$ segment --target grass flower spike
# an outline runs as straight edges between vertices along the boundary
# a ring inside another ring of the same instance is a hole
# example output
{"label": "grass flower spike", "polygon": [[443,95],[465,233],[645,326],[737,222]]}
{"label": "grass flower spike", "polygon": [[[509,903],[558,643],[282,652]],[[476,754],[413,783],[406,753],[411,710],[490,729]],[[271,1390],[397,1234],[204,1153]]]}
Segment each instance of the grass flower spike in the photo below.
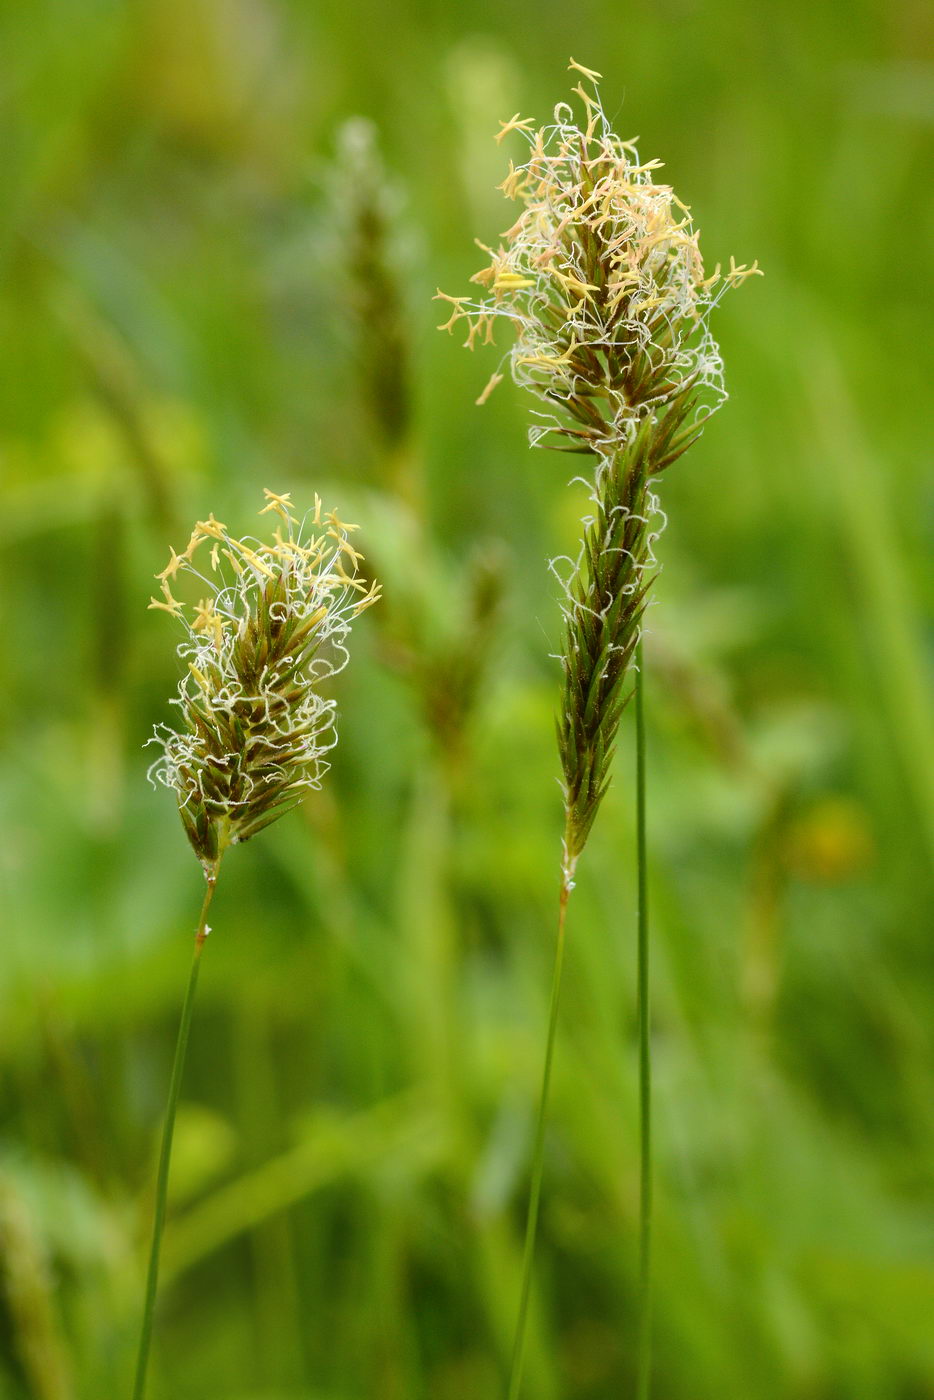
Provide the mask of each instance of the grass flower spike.
{"label": "grass flower spike", "polygon": [[[594,458],[587,482],[593,502],[576,559],[552,566],[564,589],[563,695],[557,728],[566,808],[558,930],[542,1088],[534,1149],[522,1287],[509,1387],[510,1400],[519,1399],[542,1170],[545,1120],[561,980],[566,910],[578,862],[607,789],[617,733],[632,671],[637,699],[638,988],[641,1129],[640,1298],[637,1400],[649,1393],[650,1092],[644,721],[640,642],[643,616],[656,562],[653,549],[664,522],[653,483],[697,439],[704,423],[726,398],[720,353],[708,321],[724,292],[758,271],[754,264],[706,273],[689,209],[658,176],[659,160],[641,161],[635,142],[621,139],[611,128],[599,98],[599,74],[572,61],[581,119],[567,103],[557,105],[552,123],[538,129],[517,114],[502,124],[497,141],[509,135],[528,143],[528,159],[510,166],[501,190],[521,208],[497,248],[484,246],[489,261],[472,279],[482,291],[476,298],[438,294],[452,309],[441,330],[466,324],[466,346],[492,343],[497,322],[505,321],[514,335],[507,357],[513,378],[542,401],[530,428],[530,443]],[[501,365],[477,400],[482,404],[503,377]]]}
{"label": "grass flower spike", "polygon": [[[361,557],[348,538],[357,527],[341,522],[335,513],[324,514],[316,496],[314,510],[299,523],[288,495],[265,490],[266,504],[259,514],[276,516],[272,542],[234,537],[213,515],[197,523],[182,554],[175,553],[158,576],[162,592],[149,606],[181,620],[185,633],[177,651],[186,668],[176,697],[184,727],[158,726],[153,741],[163,750],[149,773],[176,793],[185,832],[204,869],[207,885],[196,930],[193,956],[176,1045],[158,1166],[154,1217],[133,1400],[144,1400],[153,1325],[174,1127],[203,947],[209,931],[207,920],[224,850],[253,836],[299,802],[306,789],[318,786],[335,740],[335,702],[320,695],[319,684],[342,669],[347,659],[346,640],[353,618],[377,600],[379,588],[357,576]],[[199,580],[200,599],[192,608],[173,596],[179,577],[188,574]]]}
{"label": "grass flower spike", "polygon": [[[565,691],[560,727],[567,811],[566,874],[571,879],[606,787],[613,746],[654,562],[651,548],[664,521],[651,482],[687,449],[724,398],[721,355],[709,327],[709,315],[725,291],[759,270],[755,265],[706,274],[689,209],[658,177],[659,161],[641,162],[634,142],[620,139],[610,128],[599,98],[598,74],[571,63],[583,79],[574,89],[583,109],[582,126],[566,103],[557,105],[554,122],[538,130],[514,117],[501,129],[521,135],[531,147],[528,161],[511,167],[501,189],[522,206],[518,217],[474,280],[487,294],[479,299],[438,295],[453,307],[443,329],[466,323],[468,346],[491,342],[497,321],[506,321],[515,334],[508,356],[513,378],[545,401],[530,429],[531,444],[594,455],[598,461],[591,485],[595,511],[586,522],[582,551],[563,581],[566,596]],[[496,372],[481,400],[502,376]]]}
{"label": "grass flower spike", "polygon": [[[289,496],[267,491],[264,513],[278,518],[272,542],[236,538],[214,517],[198,522],[182,555],[175,554],[159,576],[163,595],[149,604],[180,619],[186,632],[177,650],[186,667],[176,700],[185,726],[179,731],[160,725],[154,739],[164,750],[150,772],[177,794],[180,812],[190,843],[207,871],[214,867],[226,847],[246,840],[298,802],[305,789],[319,786],[327,752],[335,744],[334,700],[322,697],[318,685],[346,664],[345,641],[353,618],[375,601],[379,590],[356,575],[361,557],[348,538],[357,527],[342,523],[333,512],[324,516],[318,499],[312,516],[299,527]],[[206,595],[188,610],[172,595],[176,577],[188,573],[197,577]]]}

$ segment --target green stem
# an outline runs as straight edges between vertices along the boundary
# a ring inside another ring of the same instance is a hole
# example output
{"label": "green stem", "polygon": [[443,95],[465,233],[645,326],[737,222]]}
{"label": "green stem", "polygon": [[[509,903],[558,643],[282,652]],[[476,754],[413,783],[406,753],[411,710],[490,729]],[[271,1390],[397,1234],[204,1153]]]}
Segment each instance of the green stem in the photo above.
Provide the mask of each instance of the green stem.
{"label": "green stem", "polygon": [[218,864],[207,874],[207,886],[197,927],[192,963],[179,1026],[158,1164],[153,1230],[149,1259],[142,1325],[132,1400],[143,1400],[144,1396],[157,1290],[161,1242],[165,1220],[168,1181],[176,1113],[182,1079],[203,946],[208,933],[206,921],[216,884]]}
{"label": "green stem", "polygon": [[651,1351],[651,1247],[652,1191],[651,1082],[649,1007],[649,927],[647,871],[646,812],[646,754],[643,675],[644,667],[643,643],[640,636],[636,653],[635,705],[636,713],[636,804],[638,891],[637,951],[640,1141],[639,1288],[637,1390],[637,1400],[648,1400],[650,1392]]}
{"label": "green stem", "polygon": [[536,1239],[543,1170],[545,1128],[560,995],[565,939],[566,912],[571,883],[565,860],[560,891],[557,935],[552,982],[549,1018],[542,1083],[536,1126],[533,1155],[532,1176],[525,1239],[520,1300],[511,1365],[508,1400],[518,1400],[520,1390],[525,1349],[527,1317]]}

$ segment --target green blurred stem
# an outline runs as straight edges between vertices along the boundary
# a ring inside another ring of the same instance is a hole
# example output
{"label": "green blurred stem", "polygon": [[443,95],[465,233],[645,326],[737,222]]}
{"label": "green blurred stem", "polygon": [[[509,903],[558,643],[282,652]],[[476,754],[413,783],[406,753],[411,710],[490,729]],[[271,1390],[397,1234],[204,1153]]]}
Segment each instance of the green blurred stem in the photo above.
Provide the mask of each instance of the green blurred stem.
{"label": "green blurred stem", "polygon": [[206,922],[217,881],[219,860],[207,874],[207,884],[196,933],[193,957],[180,1022],[172,1071],[158,1166],[153,1229],[148,1268],[144,1309],[132,1400],[143,1400],[145,1389],[157,1290],[161,1242],[165,1222],[167,1191],[176,1112],[183,1074],[203,946],[209,931]]}
{"label": "green blurred stem", "polygon": [[643,673],[644,665],[643,643],[640,635],[636,653],[635,706],[636,714],[636,807],[638,884],[637,957],[640,1133],[639,1297],[638,1330],[637,1400],[647,1400],[650,1390],[651,1348],[651,1247],[652,1191],[651,1081],[649,982],[649,932],[646,824],[646,752]]}
{"label": "green blurred stem", "polygon": [[[565,941],[566,912],[571,886],[570,876],[565,862],[560,891],[557,935],[551,992],[549,1019],[541,1090],[535,1134],[531,1186],[527,1218],[520,1299],[509,1381],[508,1400],[518,1400],[525,1352],[527,1317],[536,1240],[543,1167],[545,1130],[552,1064],[558,1016]],[[569,848],[566,838],[565,851]]]}

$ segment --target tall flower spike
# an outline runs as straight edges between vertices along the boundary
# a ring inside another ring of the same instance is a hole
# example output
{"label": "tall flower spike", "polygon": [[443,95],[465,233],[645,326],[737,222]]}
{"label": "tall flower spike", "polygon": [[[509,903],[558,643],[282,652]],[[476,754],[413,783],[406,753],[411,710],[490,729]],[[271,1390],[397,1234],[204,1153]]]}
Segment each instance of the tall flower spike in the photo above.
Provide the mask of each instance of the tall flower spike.
{"label": "tall flower spike", "polygon": [[[530,443],[596,457],[591,487],[594,511],[585,521],[581,552],[561,579],[565,593],[564,690],[558,731],[566,801],[565,879],[569,884],[607,786],[610,762],[655,561],[652,549],[664,520],[651,484],[699,435],[703,423],[725,399],[719,349],[709,330],[709,315],[726,290],[759,271],[755,264],[706,275],[689,209],[657,176],[660,161],[641,162],[635,144],[614,134],[601,105],[597,74],[572,61],[583,118],[579,124],[569,104],[557,105],[552,123],[536,130],[516,116],[502,127],[528,141],[529,159],[510,168],[503,192],[521,205],[518,217],[473,280],[486,294],[477,299],[440,296],[452,310],[442,329],[466,323],[468,347],[491,340],[497,321],[506,320],[515,335],[507,356],[515,381],[533,391],[545,404],[530,429]],[[502,377],[497,370],[478,401],[483,402]]]}
{"label": "tall flower spike", "polygon": [[[523,207],[474,281],[486,294],[476,300],[440,296],[452,309],[443,329],[467,322],[467,346],[491,341],[497,320],[507,319],[516,336],[508,354],[513,376],[545,402],[530,432],[531,443],[594,456],[591,515],[585,519],[581,550],[567,571],[552,565],[564,586],[563,693],[557,733],[564,780],[565,825],[557,936],[541,1092],[535,1134],[521,1288],[507,1400],[519,1400],[543,1168],[546,1115],[560,994],[567,906],[577,865],[608,785],[611,760],[655,563],[652,547],[664,523],[652,483],[690,445],[725,397],[719,351],[709,329],[709,315],[725,290],[758,270],[730,264],[729,273],[706,276],[689,210],[656,175],[659,161],[641,162],[634,144],[612,132],[599,99],[599,74],[571,60],[584,119],[578,124],[568,104],[558,104],[553,123],[536,131],[516,114],[498,133],[520,132],[531,150],[524,165],[511,164],[502,191]],[[637,679],[638,1010],[640,1085],[640,1264],[637,1396],[648,1400],[650,1381],[651,1098],[642,685]],[[483,403],[502,376],[496,373],[479,397]]]}
{"label": "tall flower spike", "polygon": [[[272,542],[236,538],[212,516],[196,525],[184,554],[172,553],[169,567],[159,575],[163,599],[153,598],[149,607],[168,611],[182,621],[185,633],[177,651],[186,668],[175,701],[184,723],[180,731],[160,724],[151,741],[163,749],[149,774],[175,792],[188,839],[210,877],[226,847],[244,841],[296,805],[305,789],[319,786],[327,752],[336,744],[335,700],[321,696],[320,683],[343,668],[347,660],[346,640],[353,618],[377,600],[379,589],[357,575],[361,556],[349,542],[355,526],[342,523],[334,512],[323,516],[320,500],[300,524],[289,495],[267,491],[261,515],[272,513],[278,520]],[[197,577],[203,595],[195,607],[187,607],[174,598],[168,584],[189,573]]]}

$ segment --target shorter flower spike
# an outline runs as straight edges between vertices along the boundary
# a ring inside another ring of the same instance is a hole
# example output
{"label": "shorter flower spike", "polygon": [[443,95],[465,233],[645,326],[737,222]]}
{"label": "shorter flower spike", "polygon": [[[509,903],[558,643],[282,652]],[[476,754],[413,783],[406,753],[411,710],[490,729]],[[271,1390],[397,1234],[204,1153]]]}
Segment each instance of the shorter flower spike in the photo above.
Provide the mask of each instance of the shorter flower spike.
{"label": "shorter flower spike", "polygon": [[[213,515],[198,523],[182,556],[172,552],[169,568],[158,574],[166,601],[149,604],[180,618],[186,631],[177,651],[186,668],[173,703],[181,709],[182,729],[158,725],[152,741],[163,749],[149,775],[175,791],[187,837],[209,875],[226,847],[248,839],[299,802],[305,789],[318,787],[327,766],[324,755],[336,744],[335,701],[320,695],[319,683],[340,671],[347,662],[346,642],[352,619],[378,599],[380,589],[357,573],[362,557],[349,543],[350,527],[332,512],[323,516],[317,497],[309,531],[295,519],[290,495],[266,491],[262,515],[271,510],[279,521],[272,544],[253,538],[237,539]],[[165,579],[193,574],[208,592],[188,608],[171,596]],[[197,562],[199,548],[212,540],[205,573]]]}

